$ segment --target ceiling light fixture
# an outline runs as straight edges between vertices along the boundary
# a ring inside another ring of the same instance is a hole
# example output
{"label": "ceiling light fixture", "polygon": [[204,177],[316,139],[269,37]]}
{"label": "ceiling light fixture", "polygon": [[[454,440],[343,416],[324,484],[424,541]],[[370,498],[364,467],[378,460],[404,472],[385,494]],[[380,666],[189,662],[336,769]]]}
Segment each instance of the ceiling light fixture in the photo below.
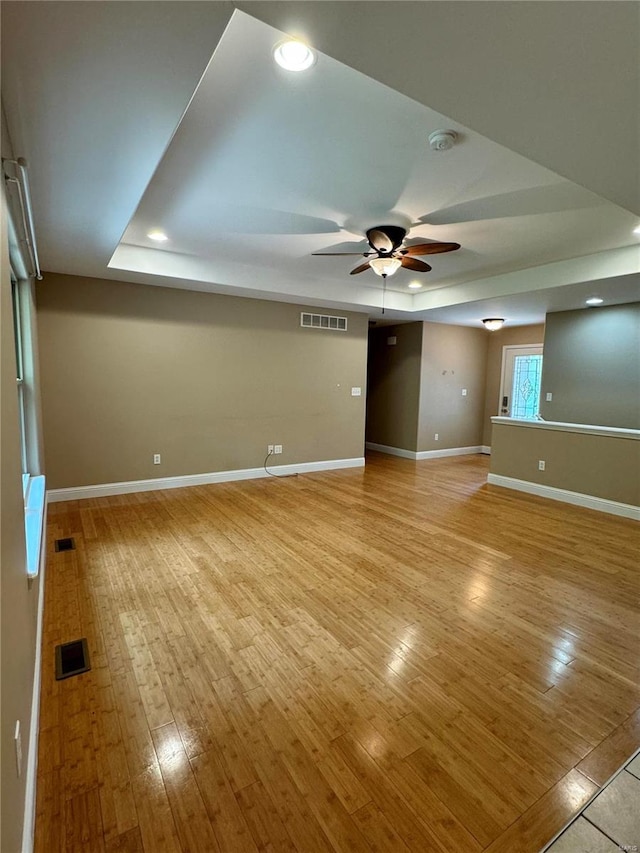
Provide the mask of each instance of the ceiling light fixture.
{"label": "ceiling light fixture", "polygon": [[416,290],[422,288],[422,284],[418,282],[411,282],[408,286],[408,288]]}
{"label": "ceiling light fixture", "polygon": [[309,69],[316,62],[316,54],[305,43],[299,40],[289,39],[278,44],[274,49],[273,53],[276,63],[285,70],[297,72]]}
{"label": "ceiling light fixture", "polygon": [[486,328],[490,331],[495,331],[501,329],[505,321],[504,318],[489,318],[481,320]]}
{"label": "ceiling light fixture", "polygon": [[401,267],[402,263],[400,259],[391,257],[378,257],[369,261],[369,265],[377,275],[385,277],[393,274]]}
{"label": "ceiling light fixture", "polygon": [[639,225],[634,228],[632,233],[640,236],[640,225]]}
{"label": "ceiling light fixture", "polygon": [[597,297],[593,297],[586,300],[586,304],[591,305],[597,305],[602,304],[604,300],[601,298]]}
{"label": "ceiling light fixture", "polygon": [[151,239],[157,242],[166,242],[168,239],[167,235],[163,232],[159,230],[155,230],[148,232],[147,236]]}

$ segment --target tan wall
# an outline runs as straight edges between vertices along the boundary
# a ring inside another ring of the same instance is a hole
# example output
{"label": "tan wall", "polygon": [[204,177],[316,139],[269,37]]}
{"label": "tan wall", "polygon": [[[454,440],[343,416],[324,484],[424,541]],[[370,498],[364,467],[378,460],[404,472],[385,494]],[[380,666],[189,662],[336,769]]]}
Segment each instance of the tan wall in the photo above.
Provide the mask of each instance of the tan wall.
{"label": "tan wall", "polygon": [[[482,445],[482,421],[484,409],[487,350],[487,330],[432,323],[423,323],[422,361],[418,442],[418,451],[441,450],[450,448]],[[462,389],[467,389],[467,395],[462,397]],[[440,436],[438,442],[433,438],[436,433]]]}
{"label": "tan wall", "polygon": [[491,417],[499,415],[499,402],[503,347],[508,346],[536,344],[544,342],[545,328],[543,324],[526,326],[512,327],[507,326],[498,331],[489,333],[488,346],[484,415],[482,444],[488,446],[492,445],[492,430]]}
{"label": "tan wall", "polygon": [[[622,427],[640,429],[640,303],[631,304],[553,313],[547,315],[542,379],[541,412],[545,420]],[[550,391],[554,400],[546,403],[544,395]]]}
{"label": "tan wall", "polygon": [[[1,673],[0,683],[1,709],[1,828],[0,849],[5,853],[16,853],[20,850],[24,811],[27,753],[29,740],[34,669],[37,607],[39,581],[27,582],[19,432],[15,358],[5,205],[2,196],[0,282],[0,583],[2,592],[0,613]],[[23,757],[22,774],[18,779],[15,765],[14,734],[17,719],[21,724]]]}
{"label": "tan wall", "polygon": [[[417,322],[372,329],[369,338],[369,348],[366,437],[368,442],[404,449],[415,452],[417,448],[423,323]],[[388,339],[396,336],[396,345],[388,345]]]}
{"label": "tan wall", "polygon": [[[282,444],[285,452],[274,460],[280,464],[362,457],[364,448],[364,388],[366,376],[367,316],[349,313],[347,332],[300,328],[300,306],[174,289],[46,273],[37,293],[46,471],[49,489],[257,467],[262,467],[268,444]],[[351,397],[351,386],[363,387],[363,396]],[[162,465],[152,465],[153,453],[161,453]]]}
{"label": "tan wall", "polygon": [[[633,505],[640,505],[640,440],[591,435],[506,424],[493,424],[494,436],[491,460],[491,473]],[[538,460],[545,460],[546,468],[544,472],[538,470]]]}

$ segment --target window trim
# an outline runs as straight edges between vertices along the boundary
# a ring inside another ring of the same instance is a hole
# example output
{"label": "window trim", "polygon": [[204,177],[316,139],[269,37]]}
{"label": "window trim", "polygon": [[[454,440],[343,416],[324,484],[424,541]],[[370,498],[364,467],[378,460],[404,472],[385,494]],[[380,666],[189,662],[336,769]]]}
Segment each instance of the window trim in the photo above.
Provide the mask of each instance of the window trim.
{"label": "window trim", "polygon": [[24,355],[24,337],[23,330],[24,318],[20,284],[12,274],[11,281],[11,288],[16,366],[16,376],[21,444],[21,465],[23,476],[23,493],[26,506],[28,479],[25,484],[25,478],[30,476],[28,461],[27,444],[27,426],[25,392]]}
{"label": "window trim", "polygon": [[[31,580],[38,576],[40,567],[44,527],[46,514],[46,487],[45,478],[36,466],[39,466],[37,448],[31,448],[30,444],[37,440],[36,413],[30,405],[27,365],[32,365],[35,355],[31,352],[27,352],[26,347],[31,345],[32,338],[29,330],[32,324],[30,300],[27,299],[31,282],[27,279],[18,279],[11,269],[12,304],[16,367],[16,387],[19,422],[22,484],[25,518],[25,534],[26,568],[27,577]],[[32,382],[34,377],[30,369]],[[35,398],[32,392],[30,399]]]}

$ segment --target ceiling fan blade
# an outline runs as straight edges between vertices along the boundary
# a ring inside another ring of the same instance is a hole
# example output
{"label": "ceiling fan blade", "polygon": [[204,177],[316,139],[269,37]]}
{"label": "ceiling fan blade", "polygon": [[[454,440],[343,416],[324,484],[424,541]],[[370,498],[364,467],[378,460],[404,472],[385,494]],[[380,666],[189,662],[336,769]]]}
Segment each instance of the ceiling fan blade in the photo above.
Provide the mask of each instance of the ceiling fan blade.
{"label": "ceiling fan blade", "polygon": [[461,247],[460,244],[451,242],[435,242],[431,243],[423,243],[411,246],[406,246],[401,250],[404,255],[421,255],[443,253],[457,250]]}
{"label": "ceiling fan blade", "polygon": [[431,266],[419,260],[413,258],[405,254],[401,259],[402,267],[410,269],[415,271],[422,272],[429,272],[432,268]]}
{"label": "ceiling fan blade", "polygon": [[385,253],[390,252],[394,249],[394,244],[384,231],[375,228],[367,231],[367,238],[371,246],[378,251],[385,252]]}
{"label": "ceiling fan blade", "polygon": [[365,256],[377,254],[376,252],[353,252],[335,253],[331,253],[320,252],[316,253],[311,253],[312,255],[317,256]]}
{"label": "ceiling fan blade", "polygon": [[368,269],[370,269],[370,265],[368,261],[352,270],[351,269],[350,275],[354,275],[365,271]]}

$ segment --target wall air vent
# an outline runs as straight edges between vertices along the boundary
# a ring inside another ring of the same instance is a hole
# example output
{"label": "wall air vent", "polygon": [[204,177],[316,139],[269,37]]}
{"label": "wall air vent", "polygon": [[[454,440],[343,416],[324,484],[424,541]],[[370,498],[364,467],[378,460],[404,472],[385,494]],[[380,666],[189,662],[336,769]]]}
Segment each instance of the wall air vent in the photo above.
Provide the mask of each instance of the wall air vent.
{"label": "wall air vent", "polygon": [[338,316],[315,314],[301,312],[301,327],[324,329],[347,331],[347,318]]}

